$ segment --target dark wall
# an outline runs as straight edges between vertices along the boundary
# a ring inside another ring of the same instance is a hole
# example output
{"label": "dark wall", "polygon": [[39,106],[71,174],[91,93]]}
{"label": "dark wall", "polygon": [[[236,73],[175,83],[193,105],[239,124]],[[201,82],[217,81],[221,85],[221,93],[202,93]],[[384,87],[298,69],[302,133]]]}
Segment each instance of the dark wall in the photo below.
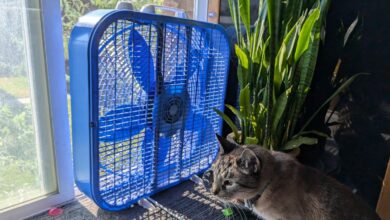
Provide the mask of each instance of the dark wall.
{"label": "dark wall", "polygon": [[[373,75],[357,83],[359,87],[363,87],[378,95],[378,97],[370,97],[382,99],[385,96],[383,88],[389,93],[390,75],[390,64],[389,60],[390,56],[390,1],[386,0],[344,0],[342,1],[333,1],[327,18],[326,41],[326,45],[322,49],[323,60],[319,60],[320,67],[332,72],[338,57],[338,53],[333,53],[338,50],[336,43],[340,40],[339,28],[343,22],[345,26],[351,24],[354,19],[359,15],[361,30],[361,38],[358,42],[354,42],[345,52],[344,61],[340,72],[358,73],[359,72],[369,72]],[[371,85],[375,82],[375,86]]]}
{"label": "dark wall", "polygon": [[[380,193],[383,178],[390,153],[390,143],[387,136],[390,132],[390,21],[390,0],[348,0],[338,1],[334,0],[327,16],[326,35],[325,41],[321,46],[311,92],[306,103],[306,117],[310,115],[325,99],[331,95],[334,89],[330,83],[333,71],[339,58],[342,60],[339,72],[340,77],[348,77],[361,72],[367,72],[371,75],[358,78],[350,87],[346,93],[342,95],[337,108],[340,124],[336,130],[334,137],[338,146],[340,162],[339,170],[333,174],[337,179],[347,185],[368,202],[374,209]],[[358,15],[359,21],[355,33],[345,48],[341,47],[345,31]],[[323,122],[326,111],[325,109],[314,121],[311,125],[311,129],[323,129]],[[307,148],[304,150],[306,161],[315,158],[321,151],[316,148]],[[334,129],[335,125],[330,127]]]}
{"label": "dark wall", "polygon": [[[372,74],[360,78],[353,83],[348,92],[343,98],[339,107],[342,125],[335,137],[340,149],[341,164],[342,170],[337,178],[358,191],[356,192],[368,201],[372,207],[375,207],[380,192],[383,177],[389,157],[389,144],[386,134],[390,134],[390,32],[390,0],[344,0],[342,1],[333,1],[327,18],[326,39],[325,45],[321,48],[315,81],[317,88],[323,88],[322,93],[330,92],[325,82],[329,81],[329,73],[332,73],[338,58],[341,57],[343,61],[339,73],[348,76],[361,72],[367,72]],[[347,27],[359,15],[360,40],[355,39],[351,41],[349,46],[342,51],[340,49],[340,27],[342,23]]]}

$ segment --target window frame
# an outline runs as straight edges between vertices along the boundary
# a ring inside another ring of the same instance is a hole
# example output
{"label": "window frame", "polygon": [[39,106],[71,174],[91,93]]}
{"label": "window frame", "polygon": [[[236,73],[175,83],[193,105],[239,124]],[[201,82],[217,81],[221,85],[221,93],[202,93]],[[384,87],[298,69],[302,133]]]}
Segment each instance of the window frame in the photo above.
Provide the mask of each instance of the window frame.
{"label": "window frame", "polygon": [[194,19],[196,20],[203,21],[207,22],[208,20],[208,4],[209,0],[194,0]]}
{"label": "window frame", "polygon": [[0,214],[0,219],[19,219],[29,217],[59,205],[73,200],[74,196],[74,187],[73,168],[71,152],[70,135],[67,107],[67,94],[65,72],[65,64],[63,43],[62,34],[62,26],[60,0],[40,0],[41,12],[42,35],[44,47],[44,56],[46,63],[46,68],[49,103],[49,107],[52,133],[55,168],[58,188],[57,192],[10,208]]}

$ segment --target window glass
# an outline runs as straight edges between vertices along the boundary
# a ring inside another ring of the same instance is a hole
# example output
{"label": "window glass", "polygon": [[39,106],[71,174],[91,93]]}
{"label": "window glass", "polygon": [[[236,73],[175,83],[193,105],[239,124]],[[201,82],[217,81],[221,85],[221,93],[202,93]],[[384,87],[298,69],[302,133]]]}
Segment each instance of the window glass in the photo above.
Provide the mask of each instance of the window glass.
{"label": "window glass", "polygon": [[14,205],[30,201],[57,191],[57,186],[55,170],[47,88],[45,61],[39,0],[0,0],[0,212]]}

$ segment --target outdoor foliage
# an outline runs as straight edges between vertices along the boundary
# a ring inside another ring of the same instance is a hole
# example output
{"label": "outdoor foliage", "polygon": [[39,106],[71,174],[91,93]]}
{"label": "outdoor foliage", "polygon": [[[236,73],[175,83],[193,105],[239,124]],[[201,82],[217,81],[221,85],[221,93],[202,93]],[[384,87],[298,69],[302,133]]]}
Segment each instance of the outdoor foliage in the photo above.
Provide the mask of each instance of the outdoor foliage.
{"label": "outdoor foliage", "polygon": [[13,45],[11,46],[5,46],[1,47],[2,50],[0,54],[0,76],[12,76],[24,74],[26,70],[24,63],[19,62],[25,58],[23,35],[22,29],[14,28],[10,29],[9,27],[16,27],[22,24],[22,18],[16,13],[12,13],[12,8],[16,5],[15,1],[7,1],[1,0],[0,3],[3,11],[0,14],[0,35],[2,36],[0,39],[0,45]]}
{"label": "outdoor foliage", "polygon": [[24,39],[26,32],[22,15],[22,10],[20,9],[21,1],[0,0],[1,9],[0,16],[0,46],[1,50],[0,55],[0,209],[21,198],[29,198],[34,193],[40,190],[40,183],[38,169],[38,165],[36,159],[35,139],[32,119],[31,106],[27,104],[30,91],[28,79],[28,68],[26,58],[26,49],[28,45]]}
{"label": "outdoor foliage", "polygon": [[34,137],[31,114],[31,110],[28,106],[20,108],[13,107],[9,104],[3,103],[0,107],[0,172],[1,176],[0,185],[0,203],[5,202],[4,199],[16,197],[19,198],[24,196],[22,195],[40,189],[40,183],[38,169],[38,165],[36,160],[35,137]]}
{"label": "outdoor foliage", "polygon": [[[119,0],[61,0],[62,15],[63,31],[63,40],[65,52],[65,59],[68,60],[68,43],[71,31],[73,27],[77,22],[80,17],[93,10],[100,9],[114,9],[116,5]],[[132,0],[131,2],[135,8],[135,9],[139,10],[143,5],[148,4],[162,4],[164,0]]]}

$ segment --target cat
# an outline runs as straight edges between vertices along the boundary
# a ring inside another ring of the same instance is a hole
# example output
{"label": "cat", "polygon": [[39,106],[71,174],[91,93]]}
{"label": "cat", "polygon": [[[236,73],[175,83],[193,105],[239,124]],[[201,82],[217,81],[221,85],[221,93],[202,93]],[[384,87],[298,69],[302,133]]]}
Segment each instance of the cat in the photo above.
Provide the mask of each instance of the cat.
{"label": "cat", "polygon": [[223,202],[230,203],[250,209],[256,215],[267,220],[277,219],[284,220],[329,220],[350,220],[359,219],[363,220],[380,219],[372,209],[346,187],[332,178],[312,168],[306,167],[297,162],[295,158],[287,154],[280,152],[270,151],[257,145],[245,145],[241,146],[232,141],[217,135],[220,147],[219,153],[211,168],[205,172],[202,178],[206,189]]}

